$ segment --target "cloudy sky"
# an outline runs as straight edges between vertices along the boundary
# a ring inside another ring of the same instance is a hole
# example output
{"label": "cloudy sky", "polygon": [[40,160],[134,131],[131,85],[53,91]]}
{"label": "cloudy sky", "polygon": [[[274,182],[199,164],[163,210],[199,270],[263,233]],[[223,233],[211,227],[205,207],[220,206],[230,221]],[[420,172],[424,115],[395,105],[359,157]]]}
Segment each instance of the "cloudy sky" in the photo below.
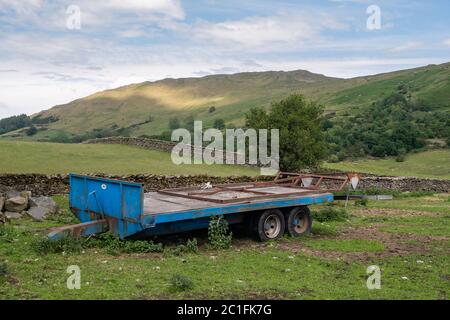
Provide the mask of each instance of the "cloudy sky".
{"label": "cloudy sky", "polygon": [[[450,61],[450,0],[416,0],[231,0],[97,0],[0,0],[0,118],[21,113],[29,114],[88,95],[94,92],[127,84],[170,77],[187,77],[221,73],[233,73],[245,71],[288,70],[302,69],[337,77],[352,77]],[[376,19],[379,8],[380,19]]]}

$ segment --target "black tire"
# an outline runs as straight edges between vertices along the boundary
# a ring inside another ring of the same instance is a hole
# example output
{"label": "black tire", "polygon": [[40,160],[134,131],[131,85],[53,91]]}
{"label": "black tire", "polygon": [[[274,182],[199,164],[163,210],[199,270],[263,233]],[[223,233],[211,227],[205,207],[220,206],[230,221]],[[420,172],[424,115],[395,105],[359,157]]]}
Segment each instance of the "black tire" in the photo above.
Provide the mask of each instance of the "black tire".
{"label": "black tire", "polygon": [[286,231],[290,236],[295,237],[311,234],[312,224],[312,219],[310,211],[307,206],[301,206],[299,207],[295,207],[290,210],[286,215]]}
{"label": "black tire", "polygon": [[254,215],[252,221],[252,225],[253,233],[255,237],[258,241],[265,241],[274,240],[278,239],[283,236],[285,228],[285,219],[283,214],[280,210],[276,209],[271,209]]}

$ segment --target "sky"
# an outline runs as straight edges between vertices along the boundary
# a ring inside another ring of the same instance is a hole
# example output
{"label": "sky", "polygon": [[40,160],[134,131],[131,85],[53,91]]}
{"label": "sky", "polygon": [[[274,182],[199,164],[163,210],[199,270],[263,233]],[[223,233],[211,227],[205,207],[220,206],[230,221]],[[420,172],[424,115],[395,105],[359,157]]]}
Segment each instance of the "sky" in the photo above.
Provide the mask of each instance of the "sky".
{"label": "sky", "polygon": [[255,71],[304,69],[329,76],[347,78],[446,62],[450,61],[450,1],[446,0],[296,0],[130,0],[126,1],[118,0],[0,0],[0,118],[23,113],[30,114],[89,95],[98,91],[129,84],[166,78],[197,77],[206,75]]}

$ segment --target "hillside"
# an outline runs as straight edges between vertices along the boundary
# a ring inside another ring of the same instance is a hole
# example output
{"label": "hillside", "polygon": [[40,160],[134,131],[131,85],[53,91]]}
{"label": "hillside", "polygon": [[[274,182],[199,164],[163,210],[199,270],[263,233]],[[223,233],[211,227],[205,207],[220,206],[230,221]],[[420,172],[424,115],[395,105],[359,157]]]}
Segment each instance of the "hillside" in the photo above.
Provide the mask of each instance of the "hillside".
{"label": "hillside", "polygon": [[408,94],[413,98],[420,99],[431,105],[433,109],[450,109],[450,63],[440,65],[435,65],[383,74],[349,79],[332,78],[302,70],[286,72],[279,71],[267,72],[243,73],[231,75],[215,75],[199,78],[171,79],[130,85],[97,93],[81,99],[43,111],[32,117],[40,119],[53,119],[58,121],[40,125],[38,133],[30,137],[26,136],[24,130],[7,133],[3,137],[39,140],[50,139],[63,131],[71,135],[78,135],[90,132],[98,132],[102,129],[114,131],[126,130],[132,136],[160,134],[169,129],[169,120],[174,117],[178,118],[182,124],[186,118],[192,117],[199,120],[203,120],[206,126],[211,126],[216,119],[224,119],[227,125],[242,125],[245,112],[254,107],[268,107],[272,101],[280,99],[293,92],[300,93],[325,105],[327,112],[344,115],[365,107],[397,90],[402,85],[408,88]]}
{"label": "hillside", "polygon": [[105,173],[121,175],[126,174],[137,174],[188,175],[194,175],[205,174],[215,176],[258,176],[260,170],[241,166],[223,165],[176,165],[172,163],[169,153],[142,149],[135,147],[119,145],[64,144],[16,141],[0,141],[0,173],[31,173],[54,174],[65,174],[73,172],[80,173]]}
{"label": "hillside", "polygon": [[434,150],[412,154],[407,156],[404,162],[397,162],[394,158],[378,159],[369,159],[352,161],[348,161],[336,163],[326,163],[324,167],[332,170],[351,171],[381,175],[392,176],[409,176],[425,178],[450,179],[450,150]]}

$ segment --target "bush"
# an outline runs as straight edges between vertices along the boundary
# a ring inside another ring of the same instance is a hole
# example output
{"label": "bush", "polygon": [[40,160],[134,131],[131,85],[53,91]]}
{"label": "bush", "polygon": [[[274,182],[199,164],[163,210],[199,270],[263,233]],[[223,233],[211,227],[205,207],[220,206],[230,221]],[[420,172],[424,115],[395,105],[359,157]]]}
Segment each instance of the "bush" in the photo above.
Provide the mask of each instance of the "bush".
{"label": "bush", "polygon": [[230,248],[232,240],[232,234],[229,230],[228,222],[224,218],[223,216],[213,216],[210,221],[208,229],[208,238],[210,245],[213,249],[226,249]]}
{"label": "bush", "polygon": [[336,163],[339,162],[339,157],[336,155],[331,155],[328,160],[328,162],[332,163]]}
{"label": "bush", "polygon": [[38,131],[36,127],[33,125],[29,127],[25,132],[27,136],[31,136],[35,135]]}
{"label": "bush", "polygon": [[177,274],[176,274],[171,277],[170,282],[172,288],[178,291],[184,291],[189,290],[193,288],[193,281],[188,277],[183,275]]}
{"label": "bush", "polygon": [[187,241],[186,247],[189,252],[193,253],[197,253],[198,251],[198,243],[196,238]]}
{"label": "bush", "polygon": [[332,206],[327,206],[317,212],[313,212],[312,215],[314,220],[316,220],[320,222],[335,221],[346,221],[349,217],[349,216],[346,210],[342,208],[335,208]]}
{"label": "bush", "polygon": [[39,254],[44,255],[51,253],[63,253],[61,252],[70,253],[76,253],[81,252],[83,248],[83,241],[85,240],[69,236],[67,236],[56,240],[53,240],[46,237],[37,239],[32,242],[31,246],[34,251]]}
{"label": "bush", "polygon": [[77,238],[70,236],[64,237],[57,240],[52,240],[48,238],[41,238],[32,242],[32,247],[34,251],[40,254],[57,253],[77,253],[87,248],[100,248],[105,249],[108,254],[115,255],[121,253],[138,253],[163,252],[163,245],[159,243],[157,244],[151,241],[137,240],[122,240],[116,237],[112,234],[108,232],[99,235],[95,238],[87,239],[81,238]]}
{"label": "bush", "polygon": [[362,198],[355,201],[355,206],[362,206],[366,207],[368,205],[369,201],[367,198]]}
{"label": "bush", "polygon": [[114,255],[121,253],[138,253],[163,252],[163,245],[160,243],[154,243],[153,241],[137,240],[122,240],[118,238],[111,233],[107,232],[99,235],[95,238],[91,239],[86,243],[86,247],[94,247],[101,248],[105,249],[107,253]]}
{"label": "bush", "polygon": [[197,253],[198,251],[198,246],[197,241],[194,237],[194,239],[190,240],[187,241],[186,245],[181,244],[173,248],[170,248],[165,251],[168,255],[172,255],[179,256],[183,254],[184,253]]}

